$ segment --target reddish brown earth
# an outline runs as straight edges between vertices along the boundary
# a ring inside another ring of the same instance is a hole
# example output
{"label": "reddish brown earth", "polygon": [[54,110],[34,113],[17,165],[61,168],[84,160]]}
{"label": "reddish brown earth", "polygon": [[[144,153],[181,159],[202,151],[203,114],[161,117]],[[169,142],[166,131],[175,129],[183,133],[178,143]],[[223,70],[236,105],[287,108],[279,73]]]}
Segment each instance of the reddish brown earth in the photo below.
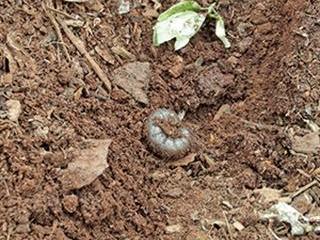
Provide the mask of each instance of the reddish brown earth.
{"label": "reddish brown earth", "polygon": [[[186,239],[190,240],[223,239],[273,239],[267,223],[259,221],[258,213],[269,207],[254,190],[263,187],[279,189],[288,195],[320,177],[319,151],[295,146],[294,138],[311,133],[317,140],[318,134],[315,126],[320,125],[320,1],[295,0],[226,0],[220,1],[219,11],[224,16],[229,37],[232,43],[231,49],[225,50],[214,34],[214,23],[208,23],[183,50],[174,53],[172,41],[157,48],[152,46],[152,27],[156,19],[151,13],[156,4],[152,1],[141,1],[126,15],[117,14],[118,1],[103,1],[99,4],[67,3],[57,0],[53,7],[62,12],[81,17],[86,23],[81,27],[68,26],[84,44],[86,49],[112,82],[117,69],[130,62],[149,62],[151,69],[147,79],[149,87],[145,91],[149,102],[142,103],[113,83],[110,95],[103,87],[102,82],[62,30],[63,44],[57,37],[56,31],[40,1],[1,0],[0,5],[0,78],[0,239]],[[178,162],[166,161],[155,156],[146,143],[144,124],[149,114],[160,106],[178,111],[186,111],[184,122],[195,134],[198,147],[193,151],[194,157]],[[108,166],[99,177],[88,185],[78,188],[65,188],[61,174],[75,158],[73,152],[82,148],[84,139],[112,139],[107,158]],[[313,200],[309,203],[302,199],[295,200],[296,208],[306,214],[320,208],[320,189],[315,186],[307,190]],[[19,100],[22,110],[16,122],[9,119],[7,100]],[[122,55],[110,49],[121,46],[132,54]],[[291,237],[288,229],[281,232],[271,226],[279,236]],[[160,12],[171,6],[175,1],[163,1]],[[296,239],[318,239],[314,233]],[[239,231],[233,226],[237,220],[245,227]],[[72,61],[68,61],[62,48],[64,44]],[[98,53],[100,49],[110,54],[104,58]],[[55,18],[57,13],[48,10]],[[210,2],[202,1],[205,6]]]}

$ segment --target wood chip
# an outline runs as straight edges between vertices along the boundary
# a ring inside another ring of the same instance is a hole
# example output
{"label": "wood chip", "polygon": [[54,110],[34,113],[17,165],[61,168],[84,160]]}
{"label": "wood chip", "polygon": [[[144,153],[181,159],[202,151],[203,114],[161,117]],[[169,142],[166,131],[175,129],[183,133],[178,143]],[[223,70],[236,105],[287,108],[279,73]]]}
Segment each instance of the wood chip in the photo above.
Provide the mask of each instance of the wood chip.
{"label": "wood chip", "polygon": [[174,233],[181,232],[182,228],[180,224],[175,224],[177,225],[170,225],[165,227],[165,229],[166,233],[170,234]]}
{"label": "wood chip", "polygon": [[123,58],[128,59],[133,61],[136,60],[136,56],[130,52],[126,49],[120,46],[115,46],[111,48],[112,52],[117,55]]}
{"label": "wood chip", "polygon": [[177,78],[183,73],[184,67],[184,62],[182,57],[178,56],[176,56],[172,62],[172,64],[173,66],[168,70],[171,75],[175,78]]}
{"label": "wood chip", "polygon": [[69,26],[76,27],[80,28],[78,27],[83,27],[84,25],[84,21],[80,20],[68,19],[70,20],[65,20],[66,25]]}
{"label": "wood chip", "polygon": [[166,196],[173,198],[178,198],[182,196],[183,194],[183,193],[182,189],[177,187],[178,188],[173,188],[164,193],[163,195]]}
{"label": "wood chip", "polygon": [[230,209],[234,209],[233,208],[232,204],[228,201],[222,201],[222,204]]}

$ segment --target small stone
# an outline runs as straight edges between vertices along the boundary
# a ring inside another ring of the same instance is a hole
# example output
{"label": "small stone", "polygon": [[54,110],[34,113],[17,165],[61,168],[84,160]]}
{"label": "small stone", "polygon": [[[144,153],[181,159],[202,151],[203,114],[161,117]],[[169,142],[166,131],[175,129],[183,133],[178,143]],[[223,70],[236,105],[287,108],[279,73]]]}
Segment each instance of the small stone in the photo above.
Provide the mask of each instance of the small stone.
{"label": "small stone", "polygon": [[240,222],[236,221],[233,223],[234,228],[239,231],[241,231],[245,228]]}
{"label": "small stone", "polygon": [[240,22],[238,26],[237,27],[238,34],[242,37],[245,37],[249,35],[250,33],[250,28],[251,30],[254,26],[253,24],[246,22]]}
{"label": "small stone", "polygon": [[180,198],[178,197],[182,196],[183,192],[181,189],[182,188],[175,188],[171,189],[165,193],[163,194],[166,196],[174,198]]}
{"label": "small stone", "polygon": [[63,199],[63,206],[65,210],[69,213],[71,213],[75,212],[79,204],[79,201],[77,196],[73,194],[71,195],[65,196]]}
{"label": "small stone", "polygon": [[160,180],[168,176],[169,175],[165,172],[159,171],[161,170],[156,170],[156,171],[149,175],[149,177],[153,180]]}
{"label": "small stone", "polygon": [[90,0],[92,1],[87,1],[83,4],[91,11],[100,12],[102,11],[104,7],[102,3],[98,0]]}
{"label": "small stone", "polygon": [[174,233],[181,232],[182,228],[181,225],[177,224],[176,225],[172,225],[166,226],[165,230],[166,232],[166,233],[170,234]]}
{"label": "small stone", "polygon": [[316,226],[314,229],[314,233],[317,235],[320,235],[320,226]]}
{"label": "small stone", "polygon": [[39,29],[39,30],[42,34],[46,34],[47,32],[47,28],[45,26],[41,26]]}
{"label": "small stone", "polygon": [[20,115],[22,111],[21,105],[19,101],[17,100],[9,100],[5,102],[8,109],[8,114],[7,112],[8,119],[12,121],[17,122]]}
{"label": "small stone", "polygon": [[179,56],[176,56],[176,57],[173,62],[173,66],[169,69],[169,73],[175,78],[179,77],[183,72],[184,66],[183,58]]}
{"label": "small stone", "polygon": [[228,201],[222,201],[222,204],[228,208],[230,209],[234,209],[233,208],[232,204]]}

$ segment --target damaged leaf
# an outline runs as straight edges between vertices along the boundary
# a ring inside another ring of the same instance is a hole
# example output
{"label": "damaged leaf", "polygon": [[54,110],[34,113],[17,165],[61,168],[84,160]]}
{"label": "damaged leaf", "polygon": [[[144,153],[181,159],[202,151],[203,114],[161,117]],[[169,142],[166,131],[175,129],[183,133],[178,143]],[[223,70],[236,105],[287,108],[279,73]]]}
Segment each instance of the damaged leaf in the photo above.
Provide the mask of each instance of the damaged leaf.
{"label": "damaged leaf", "polygon": [[292,145],[292,150],[293,150],[298,153],[310,154],[312,153],[316,154],[320,149],[320,138],[318,133],[316,132],[311,132],[301,137],[299,136],[289,136],[291,137]]}
{"label": "damaged leaf", "polygon": [[185,11],[183,12],[179,12],[171,16],[164,20],[159,22],[155,25],[154,30],[153,41],[155,46],[158,46],[163,43],[171,40],[175,38],[176,39],[175,46],[175,50],[179,50],[188,44],[189,40],[197,33],[205,20],[205,16],[201,14],[191,11]]}
{"label": "damaged leaf", "polygon": [[191,38],[199,31],[205,20],[208,17],[216,20],[216,27],[215,34],[223,43],[226,49],[232,46],[226,37],[225,27],[224,22],[222,16],[219,15],[215,9],[216,3],[211,4],[208,8],[204,8],[199,5],[196,1],[189,1],[182,1],[174,5],[164,12],[160,14],[154,27],[153,38],[153,42],[156,47],[163,43],[171,40],[176,38],[175,46],[175,50],[178,50],[182,48],[187,45]]}
{"label": "damaged leaf", "polygon": [[132,95],[135,100],[142,103],[146,104],[150,103],[147,94],[144,92],[147,90],[150,79],[151,71],[150,67],[150,63],[146,62],[134,62],[126,64],[119,68],[114,71],[114,83],[123,89],[127,92]]}
{"label": "damaged leaf", "polygon": [[309,223],[309,219],[305,217],[298,211],[294,208],[286,203],[281,202],[274,205],[261,216],[262,220],[266,220],[273,219],[282,222],[290,224],[291,228],[291,234],[294,236],[300,236],[312,231],[312,227]]}
{"label": "damaged leaf", "polygon": [[62,171],[62,175],[61,180],[63,187],[66,190],[80,189],[84,186],[88,185],[95,180],[98,176],[102,174],[104,170],[108,167],[107,159],[108,149],[112,140],[106,139],[99,140],[95,139],[85,141],[85,149],[75,150],[75,159],[73,162],[69,163],[67,168]]}

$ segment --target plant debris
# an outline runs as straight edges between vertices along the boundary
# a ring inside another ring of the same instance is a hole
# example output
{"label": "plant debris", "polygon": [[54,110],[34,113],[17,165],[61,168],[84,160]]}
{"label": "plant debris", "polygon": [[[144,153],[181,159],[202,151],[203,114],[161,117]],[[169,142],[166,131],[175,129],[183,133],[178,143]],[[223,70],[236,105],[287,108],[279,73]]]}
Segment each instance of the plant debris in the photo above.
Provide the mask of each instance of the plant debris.
{"label": "plant debris", "polygon": [[128,63],[119,68],[114,71],[113,79],[113,83],[118,86],[122,88],[127,92],[132,95],[135,100],[139,102],[144,104],[148,104],[149,100],[146,92],[150,79],[151,71],[149,62],[134,62],[132,63]]}
{"label": "plant debris", "polygon": [[[207,17],[212,18],[216,20],[216,24],[215,33],[217,37],[221,40],[226,48],[230,48],[231,45],[229,41],[226,37],[225,27],[223,18],[219,15],[215,9],[215,3],[211,4],[208,8],[203,8],[195,1],[185,0],[187,1],[182,1],[174,5],[164,12],[159,15],[156,25],[154,26],[153,41],[154,45],[158,46],[163,43],[171,40],[175,38],[175,49],[176,51],[186,46],[190,40],[200,29],[204,22]],[[207,12],[202,13],[201,10],[207,10]]]}
{"label": "plant debris", "polygon": [[62,176],[60,179],[65,190],[79,189],[89,184],[95,180],[98,176],[102,174],[104,170],[108,167],[107,159],[108,149],[111,143],[111,139],[96,140],[98,139],[90,139],[85,142],[85,149],[79,149],[74,152],[75,158],[73,162],[69,163],[67,168],[64,170],[62,170]]}
{"label": "plant debris", "polygon": [[261,216],[262,220],[268,220],[273,219],[277,221],[286,223],[290,224],[291,228],[291,234],[294,236],[300,236],[312,231],[312,227],[309,223],[309,219],[305,217],[299,212],[294,208],[286,203],[281,202],[274,205]]}

